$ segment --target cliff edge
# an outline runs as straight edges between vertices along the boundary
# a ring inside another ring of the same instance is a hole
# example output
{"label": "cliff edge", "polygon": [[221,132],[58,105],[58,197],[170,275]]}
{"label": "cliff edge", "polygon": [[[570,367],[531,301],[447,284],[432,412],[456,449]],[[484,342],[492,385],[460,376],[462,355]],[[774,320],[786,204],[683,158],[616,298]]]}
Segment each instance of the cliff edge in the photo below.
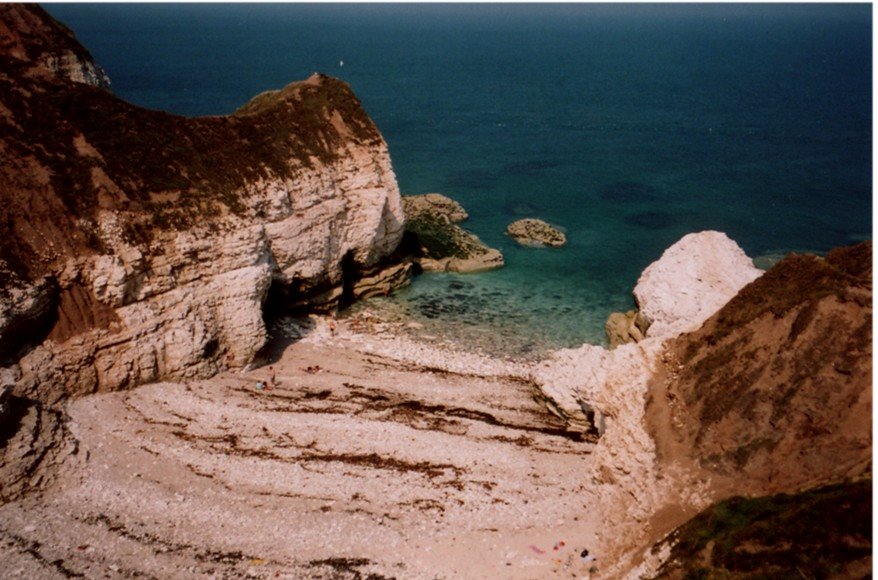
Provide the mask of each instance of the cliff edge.
{"label": "cliff edge", "polygon": [[[685,547],[703,546],[704,521],[738,508],[731,519],[750,522],[750,507],[771,506],[757,520],[779,532],[790,513],[787,498],[719,503],[736,495],[754,499],[784,493],[808,501],[810,490],[835,485],[833,499],[871,484],[872,243],[834,250],[825,257],[791,255],[761,275],[734,242],[714,231],[685,236],[645,271],[638,284],[637,303],[653,324],[639,342],[619,345],[612,350],[593,345],[558,352],[540,364],[533,376],[551,409],[597,441],[584,477],[590,484],[583,495],[603,525],[593,549],[604,555],[601,573],[613,577],[642,577],[682,570],[697,573],[702,552]],[[774,555],[753,569],[773,572],[783,563],[785,534],[759,536],[759,544]],[[839,565],[862,566],[862,543],[872,538],[858,536],[862,526],[852,530],[856,561],[839,560]],[[724,565],[725,552],[717,551],[717,570],[723,574],[747,570]],[[834,499],[813,513],[848,513]],[[753,561],[743,540],[736,557]],[[841,536],[824,540],[849,545]],[[702,519],[679,528],[702,511]],[[823,560],[840,558],[838,550]],[[708,539],[727,541],[718,533]]]}
{"label": "cliff edge", "polygon": [[872,244],[868,243],[834,250],[823,258],[812,255],[790,255],[746,287],[696,331],[680,336],[668,349],[650,386],[646,411],[647,425],[655,440],[657,457],[663,473],[686,472],[690,475],[676,480],[682,486],[705,480],[716,503],[663,539],[651,552],[663,561],[657,576],[665,578],[699,576],[732,578],[777,577],[808,573],[809,577],[845,578],[862,577],[871,569],[872,453]]}
{"label": "cliff edge", "polygon": [[871,457],[872,302],[872,260],[871,241],[857,246],[836,249],[823,258],[813,255],[790,255],[741,291],[699,329],[681,336],[669,350],[665,362],[665,382],[653,384],[647,411],[660,455],[677,458],[684,449],[704,468],[723,478],[733,479],[736,493],[771,493],[788,491],[859,477],[870,471]]}
{"label": "cliff edge", "polygon": [[0,191],[0,341],[4,383],[15,384],[16,394],[52,402],[68,394],[117,389],[164,378],[189,378],[248,363],[267,340],[263,309],[294,307],[330,309],[347,300],[406,284],[410,265],[393,254],[402,238],[404,218],[398,187],[383,138],[345,82],[320,75],[259,96],[230,116],[184,118],[127,104],[107,92],[105,75],[69,31],[36,6],[23,5],[0,6],[0,71],[0,180],[5,184]]}

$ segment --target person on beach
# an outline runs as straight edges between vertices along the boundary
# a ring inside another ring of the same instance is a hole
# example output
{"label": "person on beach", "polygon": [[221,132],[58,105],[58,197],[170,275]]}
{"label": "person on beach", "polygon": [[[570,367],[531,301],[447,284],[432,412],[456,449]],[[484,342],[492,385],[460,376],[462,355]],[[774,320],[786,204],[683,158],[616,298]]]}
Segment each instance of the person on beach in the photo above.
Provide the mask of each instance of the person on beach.
{"label": "person on beach", "polygon": [[596,557],[590,553],[588,549],[583,549],[580,554],[580,560],[583,564],[587,565],[596,560]]}
{"label": "person on beach", "polygon": [[269,382],[269,388],[274,388],[276,385],[276,374],[273,368],[274,367],[270,365],[269,370],[271,374]]}
{"label": "person on beach", "polygon": [[336,335],[337,325],[337,319],[338,311],[334,310],[330,312],[329,327],[332,338]]}

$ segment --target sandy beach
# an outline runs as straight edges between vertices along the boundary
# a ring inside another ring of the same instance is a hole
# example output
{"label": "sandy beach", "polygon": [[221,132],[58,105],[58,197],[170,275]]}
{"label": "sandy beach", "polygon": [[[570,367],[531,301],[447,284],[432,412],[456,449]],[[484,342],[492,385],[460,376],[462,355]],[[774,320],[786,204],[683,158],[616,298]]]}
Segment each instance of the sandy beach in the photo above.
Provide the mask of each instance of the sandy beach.
{"label": "sandy beach", "polygon": [[583,489],[593,441],[569,430],[539,402],[529,365],[435,348],[384,332],[380,324],[340,322],[315,317],[303,324],[290,321],[274,325],[275,338],[262,366],[225,372],[208,380],[147,385],[125,392],[92,395],[69,402],[68,448],[74,449],[41,494],[0,507],[0,558],[9,577],[142,576],[147,577],[430,578],[538,578],[599,576],[600,559],[585,564],[580,554],[593,543],[599,523]]}
{"label": "sandy beach", "polygon": [[871,568],[873,335],[871,183],[872,7],[637,7],[545,6],[392,8],[382,6],[110,7],[5,3],[0,6],[0,225],[0,578],[615,579],[719,577],[860,577]]}

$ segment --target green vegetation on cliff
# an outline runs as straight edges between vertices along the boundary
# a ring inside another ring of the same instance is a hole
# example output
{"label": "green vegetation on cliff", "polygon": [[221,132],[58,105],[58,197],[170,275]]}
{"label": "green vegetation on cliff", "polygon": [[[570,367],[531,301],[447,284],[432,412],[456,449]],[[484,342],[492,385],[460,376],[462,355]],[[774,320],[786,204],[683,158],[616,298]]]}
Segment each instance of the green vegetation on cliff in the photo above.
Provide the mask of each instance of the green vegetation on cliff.
{"label": "green vegetation on cliff", "polygon": [[[130,105],[106,90],[103,74],[73,34],[36,6],[18,5],[0,8],[0,28],[8,33],[0,42],[0,141],[5,154],[0,171],[0,221],[10,234],[0,244],[0,266],[28,279],[44,274],[53,260],[106,252],[98,225],[101,212],[112,212],[119,222],[118,233],[128,243],[146,249],[160,231],[182,231],[197,225],[214,230],[234,224],[236,219],[262,219],[271,210],[265,202],[253,201],[253,191],[297,181],[309,169],[331,165],[347,155],[349,147],[381,145],[382,137],[346,83],[320,74],[257,97],[232,115],[188,118]],[[96,78],[78,83],[81,69]]]}
{"label": "green vegetation on cliff", "polygon": [[439,216],[423,213],[406,219],[406,230],[416,235],[427,256],[434,259],[453,258],[467,259],[479,248],[469,236],[462,235],[462,231],[460,227]]}
{"label": "green vegetation on cliff", "polygon": [[832,485],[792,495],[782,494],[753,498],[731,498],[712,506],[673,532],[666,541],[672,545],[671,556],[654,578],[711,579],[715,578],[806,579],[829,578],[866,578],[871,568],[871,546],[872,480],[867,479],[856,482]]}

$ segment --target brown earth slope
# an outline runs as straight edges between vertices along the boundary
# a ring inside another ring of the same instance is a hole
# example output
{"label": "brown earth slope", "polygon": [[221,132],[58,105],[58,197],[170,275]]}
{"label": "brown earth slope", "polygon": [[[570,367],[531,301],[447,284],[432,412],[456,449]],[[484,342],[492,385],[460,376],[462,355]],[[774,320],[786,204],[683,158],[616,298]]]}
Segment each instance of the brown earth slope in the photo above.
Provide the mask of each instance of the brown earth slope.
{"label": "brown earth slope", "polygon": [[779,494],[756,498],[735,497],[721,502],[706,510],[674,532],[669,539],[672,554],[655,577],[665,579],[694,578],[868,578],[871,571],[871,545],[872,481],[867,480],[827,486],[793,495]]}
{"label": "brown earth slope", "polygon": [[712,484],[715,499],[743,496],[714,505],[680,528],[654,550],[671,549],[661,573],[662,577],[861,577],[870,566],[871,461],[872,457],[872,242],[832,251],[824,258],[811,255],[790,255],[744,289],[695,332],[680,336],[668,347],[662,372],[653,381],[646,415],[662,463],[686,466]]}
{"label": "brown earth slope", "polygon": [[872,285],[871,280],[871,242],[856,246],[835,250],[824,259],[811,255],[791,255],[748,286],[697,331],[680,337],[670,351],[669,381],[653,392],[654,402],[669,401],[669,416],[653,414],[659,449],[667,454],[689,448],[702,467],[733,480],[736,493],[788,491],[862,475],[871,468]]}

